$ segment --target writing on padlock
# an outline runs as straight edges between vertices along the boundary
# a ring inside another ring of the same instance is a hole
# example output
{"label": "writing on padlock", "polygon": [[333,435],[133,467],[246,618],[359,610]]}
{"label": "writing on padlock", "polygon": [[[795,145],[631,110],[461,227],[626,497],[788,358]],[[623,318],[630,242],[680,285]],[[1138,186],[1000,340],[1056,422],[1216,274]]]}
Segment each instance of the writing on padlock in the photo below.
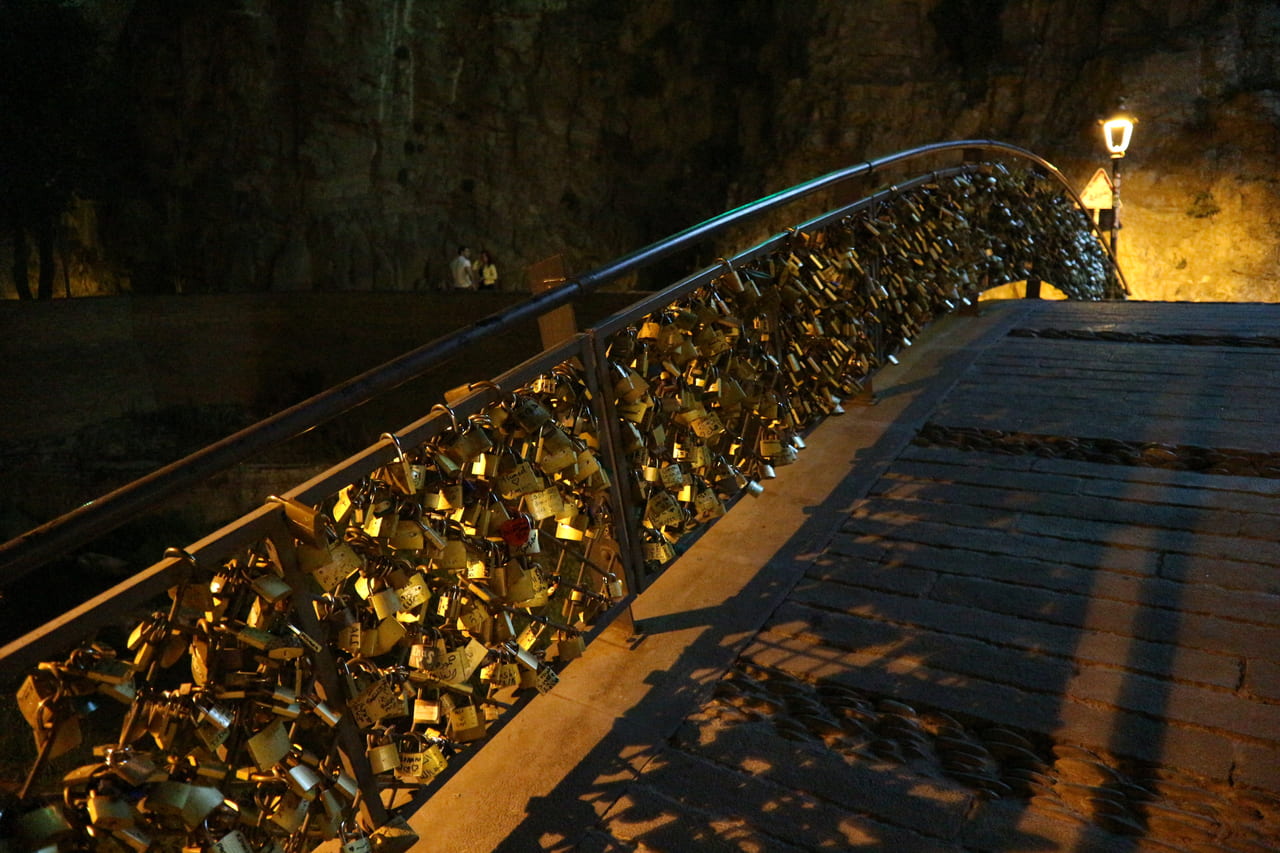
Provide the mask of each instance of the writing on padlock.
{"label": "writing on padlock", "polygon": [[407,736],[407,743],[401,745],[399,771],[402,778],[407,778],[421,782],[428,782],[447,769],[448,764],[447,759],[439,745],[429,740],[422,733],[410,732]]}
{"label": "writing on padlock", "polygon": [[524,495],[524,505],[526,512],[536,521],[540,521],[557,516],[564,511],[565,504],[560,490],[555,484],[539,491]]}
{"label": "writing on padlock", "polygon": [[466,644],[448,652],[436,666],[430,670],[432,676],[443,683],[461,683],[470,679],[488,652],[487,646],[472,637]]}
{"label": "writing on padlock", "polygon": [[678,502],[668,491],[655,491],[650,497],[646,504],[645,513],[645,520],[647,524],[655,528],[681,524],[684,517]]}
{"label": "writing on padlock", "polygon": [[464,702],[456,705],[448,711],[447,717],[449,737],[452,741],[459,743],[469,743],[483,738],[487,732],[486,724],[477,707],[470,702]]}
{"label": "writing on padlock", "polygon": [[431,639],[424,638],[410,646],[408,665],[412,670],[430,670],[441,664],[448,650],[442,637]]}
{"label": "writing on padlock", "polygon": [[543,666],[537,670],[536,674],[535,685],[536,690],[542,694],[550,692],[559,682],[559,676],[554,670],[547,666]]}
{"label": "writing on padlock", "polygon": [[376,679],[352,698],[348,700],[348,708],[352,719],[359,728],[368,728],[385,719],[405,714],[405,703],[400,690],[387,678],[381,677]]}

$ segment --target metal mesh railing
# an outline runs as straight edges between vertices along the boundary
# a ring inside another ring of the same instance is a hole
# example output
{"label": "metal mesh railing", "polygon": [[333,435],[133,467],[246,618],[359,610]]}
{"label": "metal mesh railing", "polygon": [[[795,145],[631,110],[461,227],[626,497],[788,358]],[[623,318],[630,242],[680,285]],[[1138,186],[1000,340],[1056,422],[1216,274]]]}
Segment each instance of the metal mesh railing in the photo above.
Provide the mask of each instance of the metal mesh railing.
{"label": "metal mesh railing", "polygon": [[[17,707],[35,733],[30,754],[16,757],[23,781],[1,829],[32,850],[66,839],[109,838],[134,850],[201,845],[222,850],[307,849],[325,840],[375,838],[379,849],[403,849],[412,836],[387,792],[411,789],[426,795],[529,699],[554,687],[560,671],[736,498],[757,492],[802,450],[807,429],[865,390],[871,376],[935,317],[974,300],[988,287],[1024,279],[1046,280],[1073,298],[1097,299],[1124,292],[1112,265],[1059,174],[1034,155],[996,143],[968,142],[920,149],[882,163],[983,148],[1015,163],[974,162],[930,172],[798,226],[690,276],[508,372],[476,383],[416,421],[0,651],[6,672],[26,671]],[[742,208],[574,281],[564,290],[581,292],[740,220]],[[372,380],[379,387],[457,345],[436,343]],[[522,317],[566,302],[564,293],[512,310]],[[803,186],[812,190],[874,169],[865,164]],[[497,334],[508,321],[506,315],[452,339]],[[753,214],[805,194],[788,191],[746,211]]]}

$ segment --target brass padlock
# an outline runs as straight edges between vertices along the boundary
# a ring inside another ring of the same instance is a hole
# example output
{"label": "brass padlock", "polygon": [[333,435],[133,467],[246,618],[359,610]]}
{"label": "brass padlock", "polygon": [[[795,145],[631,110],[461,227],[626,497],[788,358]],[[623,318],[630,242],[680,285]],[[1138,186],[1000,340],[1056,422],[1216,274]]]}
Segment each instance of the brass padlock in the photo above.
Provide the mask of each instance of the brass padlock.
{"label": "brass padlock", "polygon": [[96,828],[111,831],[132,827],[137,821],[138,816],[136,810],[125,799],[96,790],[92,790],[87,794],[86,809],[90,824]]}
{"label": "brass padlock", "polygon": [[535,397],[516,394],[510,405],[512,417],[526,433],[535,434],[545,424],[551,420],[551,414]]}
{"label": "brass padlock", "polygon": [[324,548],[312,548],[305,546],[298,546],[299,566],[314,578],[324,592],[332,593],[352,574],[364,568],[365,559],[345,542],[338,542]]}
{"label": "brass padlock", "polygon": [[296,833],[301,827],[306,818],[310,803],[290,791],[286,791],[273,801],[269,819],[287,833],[292,834]]}
{"label": "brass padlock", "polygon": [[444,709],[438,693],[430,693],[423,688],[414,701],[412,720],[414,725],[421,725],[436,726],[443,722]]}
{"label": "brass padlock", "polygon": [[460,534],[451,534],[444,547],[433,558],[433,563],[437,568],[448,571],[465,571],[467,564],[467,547]]}
{"label": "brass padlock", "polygon": [[398,493],[411,497],[415,496],[425,484],[427,476],[427,467],[419,463],[411,463],[404,451],[397,436],[391,433],[383,433],[379,439],[391,441],[396,450],[396,461],[383,469],[381,479],[385,478]]}
{"label": "brass padlock", "polygon": [[662,537],[656,538],[646,538],[643,544],[644,559],[649,562],[655,562],[663,566],[675,558],[675,548]]}
{"label": "brass padlock", "polygon": [[576,463],[579,448],[567,434],[554,424],[547,424],[541,429],[535,456],[536,465],[546,474],[555,474]]}
{"label": "brass padlock", "polygon": [[321,547],[328,541],[323,517],[315,508],[294,499],[271,495],[268,500],[281,506],[284,511],[286,523],[291,533],[301,542],[312,547]]}
{"label": "brass padlock", "polygon": [[155,763],[146,755],[127,747],[109,747],[104,750],[103,760],[109,771],[113,773],[131,787],[139,787],[151,779],[157,768]]}
{"label": "brass padlock", "polygon": [[559,676],[550,666],[542,666],[536,672],[534,680],[534,686],[537,691],[542,694],[550,692],[559,682]]}
{"label": "brass padlock", "polygon": [[16,694],[19,709],[28,725],[34,729],[43,727],[45,724],[42,718],[51,715],[53,704],[61,698],[61,685],[52,674],[42,670],[27,675]]}
{"label": "brass padlock", "polygon": [[706,523],[725,514],[725,506],[713,489],[709,488],[702,488],[697,491],[694,500],[694,506],[695,520],[701,523]]}
{"label": "brass padlock", "polygon": [[646,504],[644,516],[646,524],[654,528],[659,528],[671,525],[680,525],[684,519],[682,510],[676,499],[669,492],[662,490],[657,490],[649,498]]}
{"label": "brass padlock", "polygon": [[18,817],[16,823],[17,834],[29,844],[31,849],[42,848],[46,845],[56,845],[58,841],[71,835],[74,829],[67,819],[60,804],[50,804],[30,810]]}
{"label": "brass padlock", "polygon": [[290,740],[283,720],[276,719],[248,739],[247,745],[251,758],[261,771],[267,771],[272,768],[288,754],[291,748]]}
{"label": "brass padlock", "polygon": [[398,773],[400,777],[419,782],[428,782],[447,768],[447,760],[438,744],[434,742],[421,733],[410,731],[404,737],[400,754],[400,762]]}
{"label": "brass padlock", "polygon": [[425,605],[430,599],[430,589],[423,574],[419,571],[409,576],[404,584],[396,589],[400,602],[399,609],[402,613],[408,611],[413,611]]}
{"label": "brass padlock", "polygon": [[450,740],[460,743],[472,742],[486,737],[487,731],[485,723],[475,705],[470,702],[465,702],[456,705],[448,711],[447,719]]}
{"label": "brass padlock", "polygon": [[517,455],[512,447],[504,446],[500,453],[497,479],[494,485],[499,495],[505,499],[510,500],[543,488],[544,484],[541,477],[535,470],[530,462]]}
{"label": "brass padlock", "polygon": [[387,585],[379,578],[377,589],[371,592],[368,598],[368,603],[372,606],[376,619],[383,620],[392,617],[401,610],[401,599],[397,590]]}
{"label": "brass padlock", "polygon": [[559,660],[567,662],[582,656],[585,650],[585,642],[581,634],[570,634],[562,632],[557,642],[557,656]]}
{"label": "brass padlock", "polygon": [[150,836],[135,827],[127,827],[112,831],[111,836],[129,849],[141,853],[154,849],[154,841]]}
{"label": "brass padlock", "polygon": [[639,374],[622,364],[613,363],[611,367],[614,378],[614,390],[619,400],[625,403],[634,403],[648,393],[649,385]]}
{"label": "brass padlock", "polygon": [[408,665],[411,669],[422,670],[430,670],[439,664],[448,650],[444,638],[437,635],[433,638],[422,637],[410,646]]}
{"label": "brass padlock", "polygon": [[321,781],[320,775],[314,768],[300,760],[295,758],[290,764],[285,774],[286,780],[291,790],[301,798],[308,801],[316,799]]}
{"label": "brass padlock", "polygon": [[514,561],[508,564],[507,587],[507,599],[514,607],[533,608],[544,606],[548,599],[548,588],[544,578],[536,568],[525,569]]}
{"label": "brass padlock", "polygon": [[194,700],[196,727],[196,734],[209,750],[214,750],[228,739],[235,716],[233,711],[221,705],[211,696],[204,696]]}
{"label": "brass padlock", "polygon": [[376,632],[359,621],[354,621],[339,628],[335,640],[335,644],[338,648],[348,652],[354,656],[366,656],[371,654],[376,640]]}
{"label": "brass padlock", "polygon": [[404,714],[404,702],[397,687],[385,676],[378,674],[371,683],[364,687],[353,697],[348,700],[348,710],[353,720],[359,728],[367,728],[387,718]]}
{"label": "brass padlock", "polygon": [[525,512],[536,521],[540,521],[557,516],[564,511],[565,503],[558,486],[552,485],[544,489],[524,496],[523,505]]}
{"label": "brass padlock", "polygon": [[496,660],[492,665],[492,669],[489,680],[491,685],[496,688],[515,687],[520,681],[520,671],[518,665],[512,660]]}
{"label": "brass padlock", "polygon": [[400,765],[399,750],[389,730],[384,730],[381,734],[370,733],[367,737],[367,748],[366,752],[372,773],[379,774],[395,771]]}
{"label": "brass padlock", "polygon": [[193,784],[188,787],[185,800],[180,811],[180,816],[189,830],[194,830],[202,825],[213,812],[224,803],[225,797],[219,788],[206,785]]}
{"label": "brass padlock", "polygon": [[371,835],[377,853],[406,853],[414,849],[420,837],[410,826],[405,818],[400,815],[394,815],[388,819],[386,823],[375,829]]}
{"label": "brass padlock", "polygon": [[150,786],[145,797],[142,802],[142,808],[145,813],[175,817],[181,817],[192,787],[189,783],[170,779],[166,779]]}
{"label": "brass padlock", "polygon": [[372,657],[377,657],[381,654],[386,654],[402,644],[402,640],[408,636],[408,629],[406,625],[410,620],[402,621],[395,617],[388,617],[388,619],[381,620],[372,633],[374,640],[370,653]]}
{"label": "brass padlock", "polygon": [[460,685],[469,680],[475,671],[479,667],[488,651],[485,645],[474,638],[470,638],[465,645],[452,649],[445,655],[444,659],[431,673],[434,678],[444,683]]}
{"label": "brass padlock", "polygon": [[590,526],[590,519],[587,515],[580,513],[575,513],[572,517],[558,521],[555,533],[556,538],[571,541],[581,541],[586,537],[586,532]]}
{"label": "brass padlock", "polygon": [[445,448],[445,452],[462,467],[469,467],[476,458],[494,447],[494,441],[487,428],[489,422],[487,418],[479,417],[473,417],[468,428],[460,434]]}

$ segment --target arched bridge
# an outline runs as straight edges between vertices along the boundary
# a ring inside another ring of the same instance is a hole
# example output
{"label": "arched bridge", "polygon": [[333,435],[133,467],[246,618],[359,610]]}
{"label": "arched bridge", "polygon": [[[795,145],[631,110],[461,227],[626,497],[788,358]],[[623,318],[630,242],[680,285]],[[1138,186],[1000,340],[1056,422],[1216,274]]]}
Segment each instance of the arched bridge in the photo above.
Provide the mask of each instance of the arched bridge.
{"label": "arched bridge", "polygon": [[[1117,272],[1061,176],[1039,157],[997,142],[940,144],[851,168],[718,217],[425,347],[2,547],[7,584],[190,480],[395,385],[461,346],[572,300],[611,279],[851,180],[912,164],[918,172],[731,255],[494,378],[474,377],[420,419],[1,650],[0,662],[21,687],[18,710],[34,730],[0,828],[14,850],[91,838],[112,848],[310,849],[321,845],[433,850],[1267,850],[1280,841],[1280,601],[1276,429],[1268,400],[1280,363],[1275,307],[1127,303]],[[977,301],[985,289],[1012,281],[1050,284],[1070,300]],[[122,609],[141,610],[137,626],[119,625]]]}

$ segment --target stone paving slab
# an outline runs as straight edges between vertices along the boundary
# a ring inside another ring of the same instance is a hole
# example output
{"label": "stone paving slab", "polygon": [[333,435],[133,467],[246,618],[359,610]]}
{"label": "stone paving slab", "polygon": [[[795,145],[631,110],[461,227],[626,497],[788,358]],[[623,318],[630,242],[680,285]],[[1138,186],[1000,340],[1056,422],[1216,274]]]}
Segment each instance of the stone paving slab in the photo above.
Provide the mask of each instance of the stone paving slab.
{"label": "stone paving slab", "polygon": [[[497,742],[443,787],[420,817],[447,849],[720,850],[1270,850],[1280,842],[1280,481],[911,444],[924,423],[1040,432],[1052,436],[1224,442],[1220,447],[1280,451],[1280,427],[1266,418],[1273,370],[1280,377],[1280,350],[1010,337],[1011,328],[1083,329],[1243,338],[1280,329],[1280,307],[1132,304],[1006,303],[925,333],[898,368],[876,377],[880,403],[819,427],[797,471],[782,470],[763,501],[741,503],[636,603],[649,628],[632,651],[617,638],[569,667],[561,696],[542,697],[508,730],[521,769],[505,773]],[[451,828],[450,813],[479,807],[487,816],[484,830]],[[1226,401],[1239,402],[1235,416],[1188,418]],[[846,444],[808,459],[825,438]]]}
{"label": "stone paving slab", "polygon": [[[968,425],[1052,435],[1185,444],[1222,449],[1275,451],[1279,437],[1270,402],[1280,376],[1280,349],[1216,346],[1194,346],[1086,340],[1011,338],[985,352],[934,414],[935,421],[951,426]],[[1256,329],[1256,317],[1229,322],[1224,311],[1217,331],[1234,333],[1239,322],[1250,332]],[[1037,312],[1028,324],[1052,325],[1055,310]],[[1276,315],[1271,305],[1260,313]]]}

